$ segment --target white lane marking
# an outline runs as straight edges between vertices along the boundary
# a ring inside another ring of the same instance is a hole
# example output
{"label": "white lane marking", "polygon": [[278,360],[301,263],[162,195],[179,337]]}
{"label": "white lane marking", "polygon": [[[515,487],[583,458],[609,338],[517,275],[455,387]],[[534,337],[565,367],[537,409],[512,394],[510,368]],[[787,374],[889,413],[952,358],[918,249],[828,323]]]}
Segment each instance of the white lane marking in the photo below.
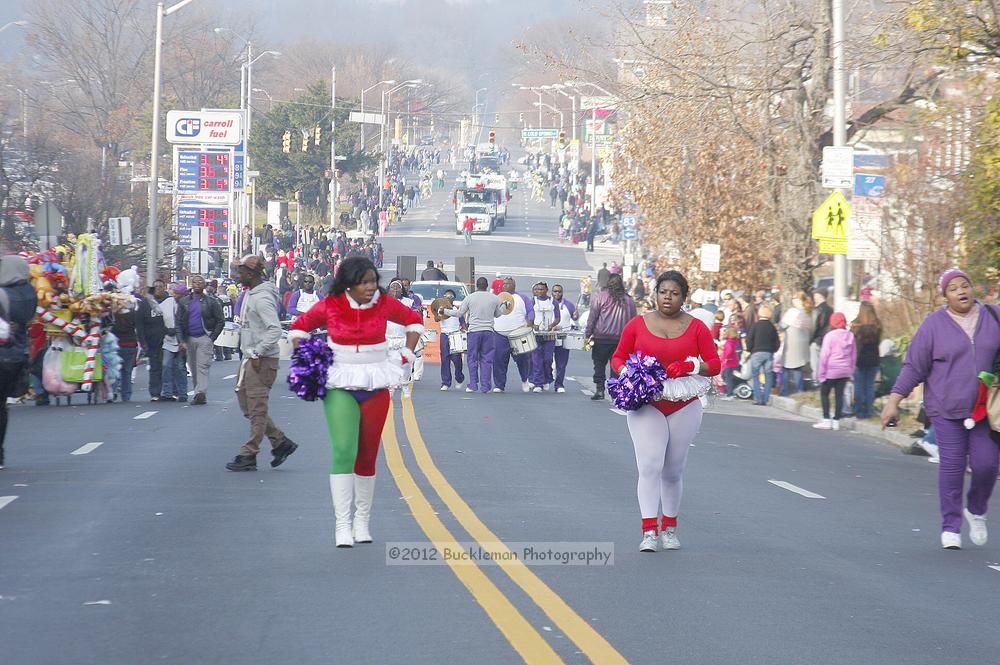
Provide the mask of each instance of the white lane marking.
{"label": "white lane marking", "polygon": [[996,565],[990,565],[987,567],[996,571],[1000,572],[1000,566]]}
{"label": "white lane marking", "polygon": [[825,499],[826,497],[809,491],[788,482],[770,479],[767,481],[776,486],[800,495],[807,498],[816,499]]}
{"label": "white lane marking", "polygon": [[0,509],[2,509],[18,498],[18,496],[15,495],[11,496],[0,496]]}
{"label": "white lane marking", "polygon": [[99,600],[97,601],[91,601],[83,603],[84,607],[85,606],[111,605],[111,600]]}
{"label": "white lane marking", "polygon": [[147,419],[159,412],[157,411],[146,411],[134,417],[135,420],[143,419]]}
{"label": "white lane marking", "polygon": [[227,380],[236,378],[239,375],[235,374],[231,374],[224,377],[223,376],[224,380]]}
{"label": "white lane marking", "polygon": [[90,442],[85,444],[79,448],[75,450],[70,453],[72,455],[83,455],[87,454],[91,452],[103,444],[104,443],[99,441],[97,442]]}

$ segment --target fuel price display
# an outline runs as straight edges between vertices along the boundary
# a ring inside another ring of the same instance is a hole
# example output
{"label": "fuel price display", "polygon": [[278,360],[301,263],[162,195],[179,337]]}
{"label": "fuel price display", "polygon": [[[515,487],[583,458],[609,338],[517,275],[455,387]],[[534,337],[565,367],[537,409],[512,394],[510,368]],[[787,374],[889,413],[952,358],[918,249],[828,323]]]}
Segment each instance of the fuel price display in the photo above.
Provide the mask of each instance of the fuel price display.
{"label": "fuel price display", "polygon": [[190,246],[190,228],[197,226],[207,227],[209,231],[208,247],[216,247],[220,248],[229,246],[230,224],[230,208],[226,206],[215,206],[193,205],[193,206],[180,206],[177,211],[177,221],[182,244]]}
{"label": "fuel price display", "polygon": [[227,193],[232,189],[232,173],[231,154],[227,152],[214,151],[180,150],[177,154],[177,168],[176,191],[186,193],[206,193],[210,192]]}

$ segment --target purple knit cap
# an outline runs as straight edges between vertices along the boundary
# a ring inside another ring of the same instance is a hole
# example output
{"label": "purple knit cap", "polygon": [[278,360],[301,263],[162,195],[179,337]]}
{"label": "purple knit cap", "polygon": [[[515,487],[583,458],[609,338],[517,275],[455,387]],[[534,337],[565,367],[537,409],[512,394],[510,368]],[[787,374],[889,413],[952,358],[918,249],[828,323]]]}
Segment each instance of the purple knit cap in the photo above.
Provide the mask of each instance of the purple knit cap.
{"label": "purple knit cap", "polygon": [[186,285],[182,283],[178,283],[174,285],[173,290],[178,293],[182,295],[187,295],[188,291],[189,291]]}
{"label": "purple knit cap", "polygon": [[951,268],[944,271],[939,278],[939,288],[943,295],[944,294],[949,283],[954,279],[958,277],[963,277],[971,282],[967,274],[963,271],[957,268]]}

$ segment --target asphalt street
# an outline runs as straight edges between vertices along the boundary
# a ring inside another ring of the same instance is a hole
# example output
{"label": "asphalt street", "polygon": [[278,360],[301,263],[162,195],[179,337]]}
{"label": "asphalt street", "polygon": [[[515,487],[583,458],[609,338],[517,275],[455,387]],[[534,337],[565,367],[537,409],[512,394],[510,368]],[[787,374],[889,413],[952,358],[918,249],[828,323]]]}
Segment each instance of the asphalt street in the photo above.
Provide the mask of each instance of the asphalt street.
{"label": "asphalt street", "polygon": [[[1000,533],[984,547],[940,550],[935,466],[849,432],[816,432],[807,422],[766,407],[724,401],[711,407],[690,453],[679,528],[682,550],[640,555],[635,462],[624,418],[604,402],[589,401],[591,362],[583,351],[572,353],[566,394],[524,394],[512,368],[506,394],[439,392],[438,366],[428,365],[409,402],[396,394],[380,457],[372,526],[375,543],[346,550],[333,548],[333,516],[327,478],[330,456],[321,408],[293,398],[280,377],[271,395],[272,417],[301,448],[276,470],[261,456],[257,473],[231,473],[223,469],[248,432],[233,395],[237,360],[214,364],[208,406],[141,402],[88,406],[12,407],[5,470],[0,472],[0,659],[4,665],[90,664],[423,663],[990,663],[1000,661],[1000,636],[990,628],[1000,576]],[[529,278],[552,275],[576,293],[576,278],[610,257],[557,243],[555,215],[547,205],[525,203],[523,189],[515,195],[510,222],[493,237],[476,237],[470,249],[479,265]],[[387,267],[398,253],[452,263],[467,250],[453,230],[449,193],[437,192],[386,237]],[[519,561],[445,564],[439,557],[453,540],[499,554],[524,544],[614,548],[609,565],[544,565]],[[437,546],[438,561],[406,561],[390,554],[389,542],[423,560]],[[138,371],[136,399],[146,396],[144,367]]]}

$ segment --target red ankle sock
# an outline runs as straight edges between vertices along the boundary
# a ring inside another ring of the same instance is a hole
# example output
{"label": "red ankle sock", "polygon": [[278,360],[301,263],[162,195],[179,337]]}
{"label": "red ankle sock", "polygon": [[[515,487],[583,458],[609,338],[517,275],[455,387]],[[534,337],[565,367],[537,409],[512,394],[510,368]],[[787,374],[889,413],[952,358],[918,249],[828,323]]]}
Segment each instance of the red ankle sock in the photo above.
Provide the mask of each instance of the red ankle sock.
{"label": "red ankle sock", "polygon": [[656,518],[642,518],[642,529],[644,533],[648,531],[657,531],[657,522]]}
{"label": "red ankle sock", "polygon": [[675,528],[677,525],[677,516],[669,517],[663,514],[661,523],[662,525],[662,530],[666,530],[668,527]]}

